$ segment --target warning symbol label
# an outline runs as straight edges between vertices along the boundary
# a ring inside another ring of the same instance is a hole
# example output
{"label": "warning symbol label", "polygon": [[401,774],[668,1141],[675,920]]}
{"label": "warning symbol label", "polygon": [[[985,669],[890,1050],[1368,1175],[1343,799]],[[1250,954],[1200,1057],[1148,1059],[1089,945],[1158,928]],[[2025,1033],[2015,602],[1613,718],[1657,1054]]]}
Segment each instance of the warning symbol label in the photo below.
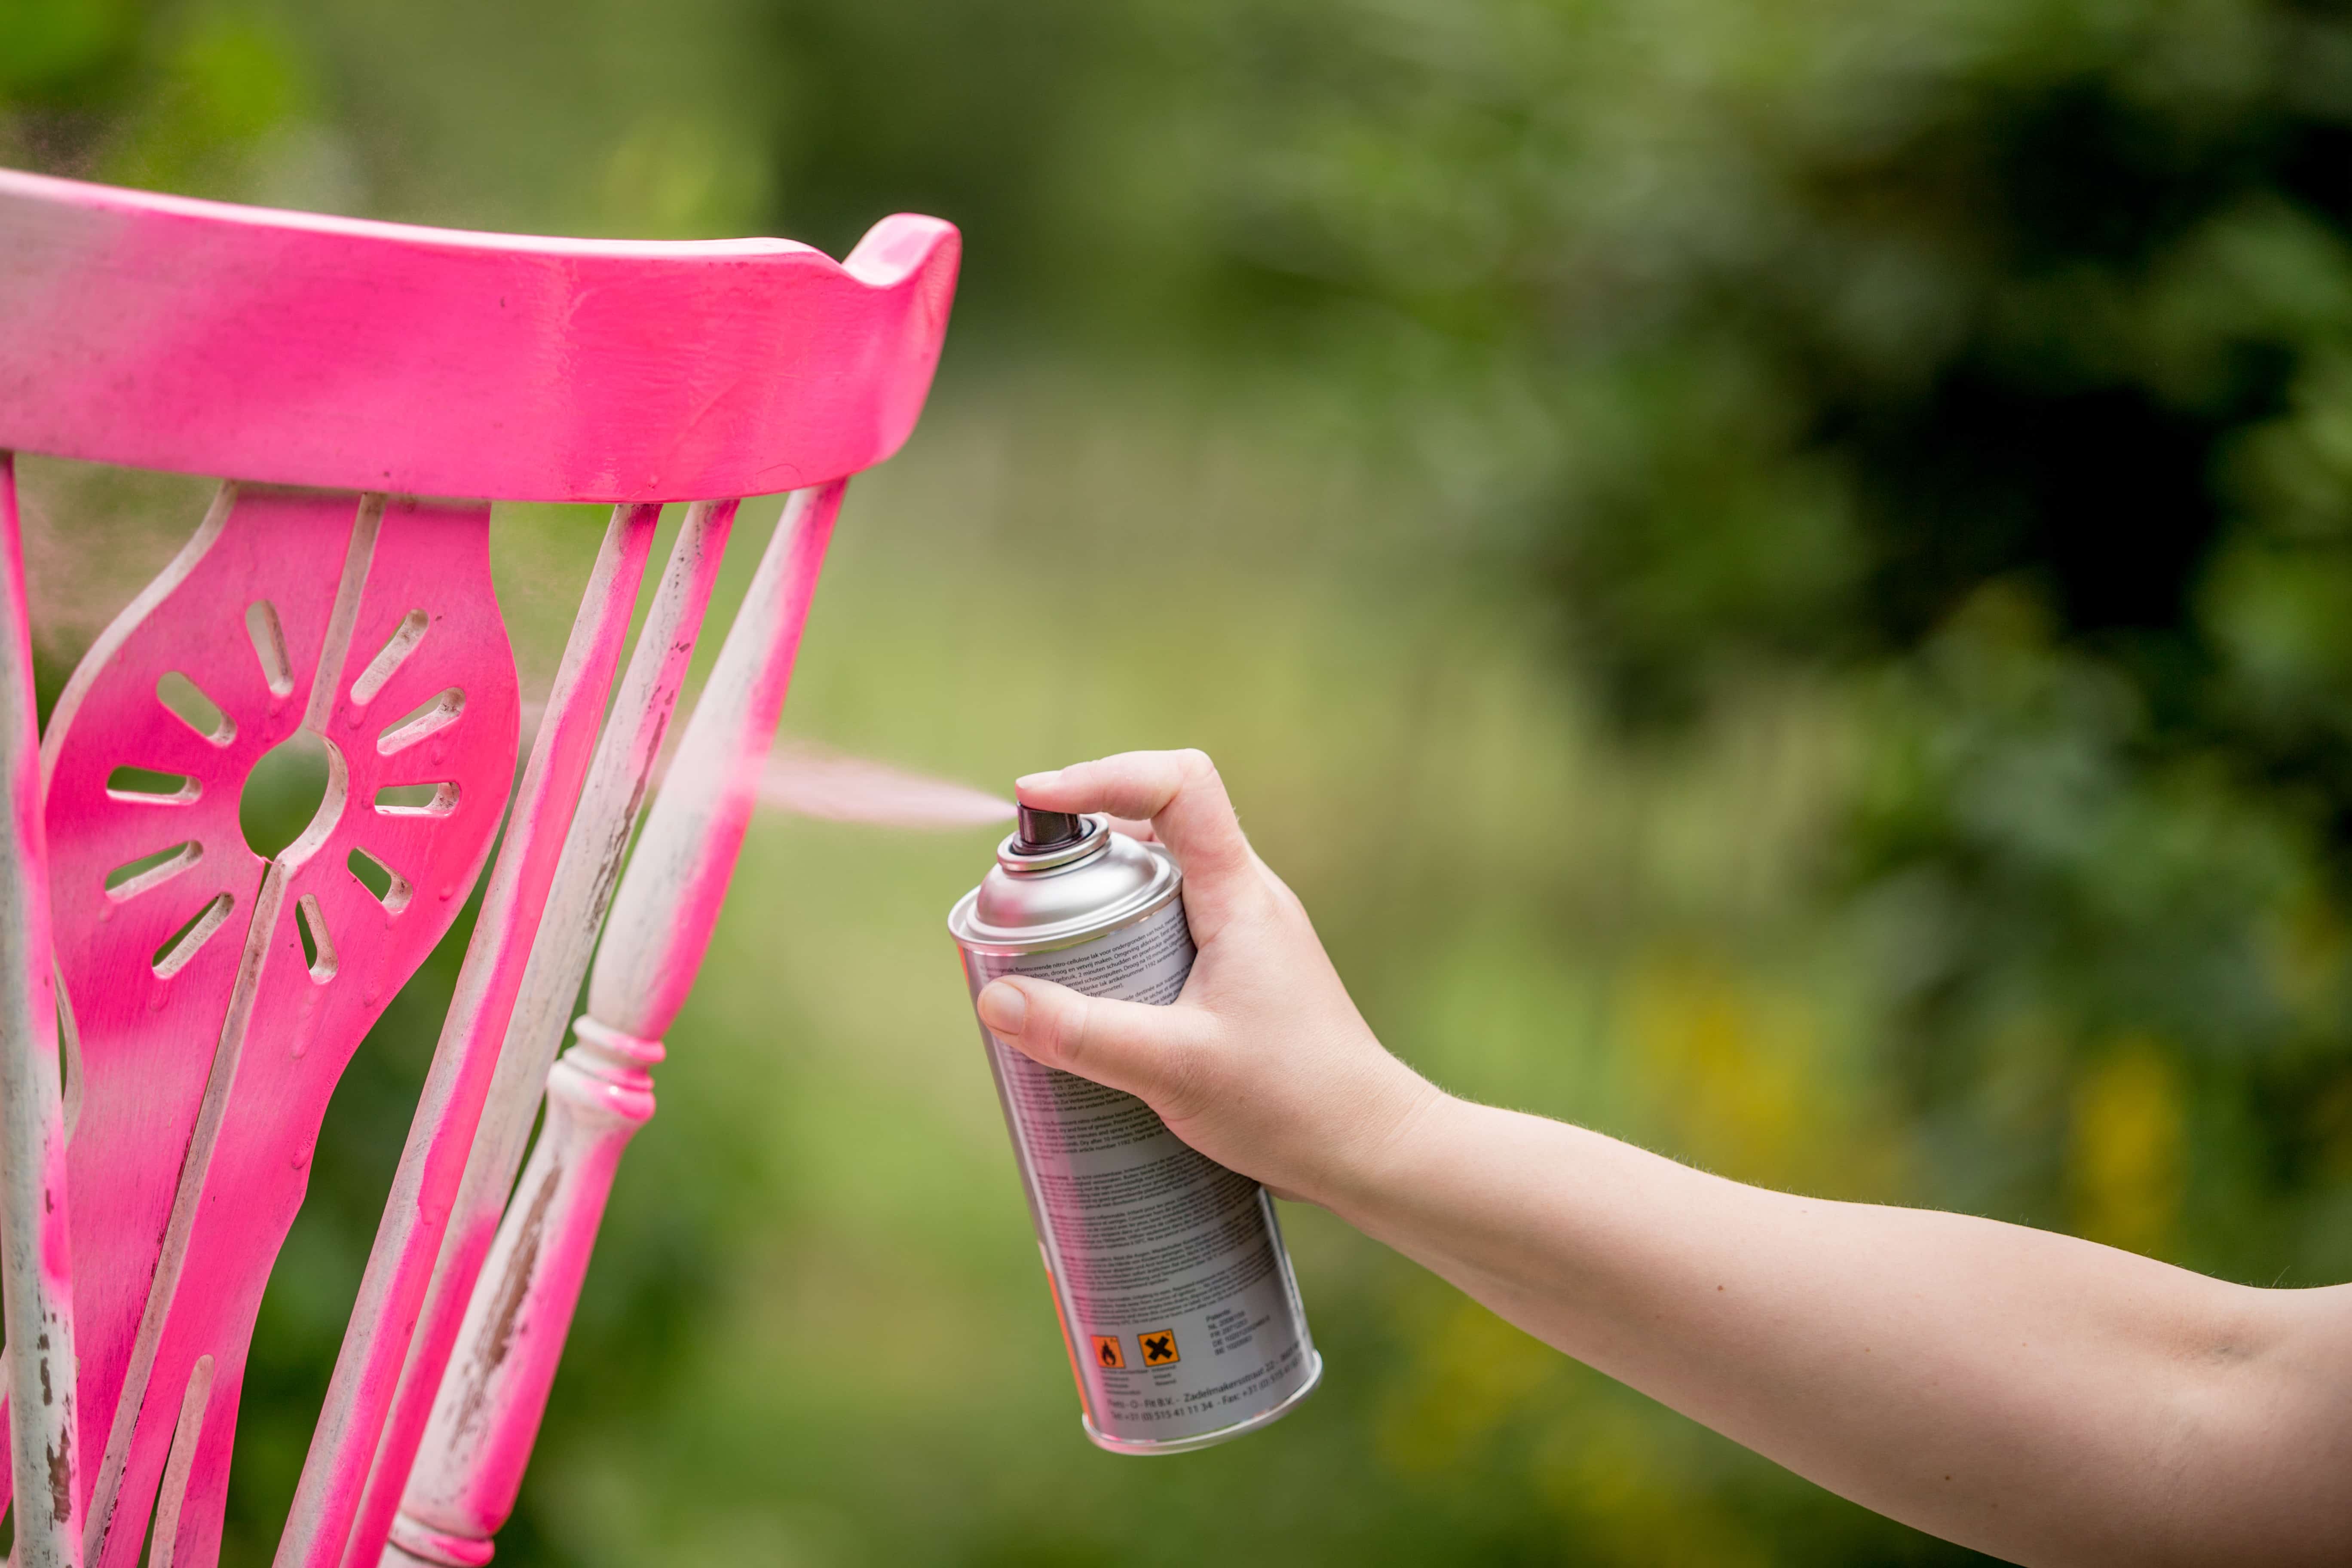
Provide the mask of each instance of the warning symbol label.
{"label": "warning symbol label", "polygon": [[1114,1336],[1094,1336],[1092,1340],[1095,1358],[1098,1365],[1108,1370],[1123,1369],[1126,1365],[1120,1339]]}
{"label": "warning symbol label", "polygon": [[1148,1332],[1139,1335],[1144,1364],[1150,1366],[1174,1364],[1181,1360],[1172,1329]]}

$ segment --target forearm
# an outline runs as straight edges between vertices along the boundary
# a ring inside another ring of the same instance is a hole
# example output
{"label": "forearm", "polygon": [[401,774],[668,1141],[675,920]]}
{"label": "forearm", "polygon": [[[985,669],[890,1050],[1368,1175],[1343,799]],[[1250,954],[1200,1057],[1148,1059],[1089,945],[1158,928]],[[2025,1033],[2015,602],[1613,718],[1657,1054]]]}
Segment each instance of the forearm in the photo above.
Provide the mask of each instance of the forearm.
{"label": "forearm", "polygon": [[1592,1132],[1535,1118],[1433,1098],[1381,1156],[1327,1199],[1345,1218],[1423,1263],[1549,1343],[1856,1501],[1946,1537],[2026,1563],[2344,1560],[2352,1540],[2342,1480],[2352,1462],[2352,1412],[2327,1391],[2345,1385],[2345,1368],[2319,1364],[2344,1316],[2343,1292],[2247,1290],[2080,1240],[1960,1215],[1797,1198],[1712,1177]]}
{"label": "forearm", "polygon": [[1216,1161],[1325,1205],[1436,1270],[1549,1342],[1857,1501],[1954,1540],[2032,1564],[2347,1562],[2352,1550],[2352,1289],[2271,1292],[2232,1287],[2085,1242],[1958,1215],[1798,1198],[1725,1182],[1573,1127],[1449,1100],[1384,1051],[1349,1000],[1298,901],[1253,854],[1205,756],[1133,753],[1021,781],[1024,801],[1050,809],[1148,817],[1184,868],[1186,909],[1200,954],[1176,1006],[1091,1000],[1033,980],[998,980],[977,998],[983,1021],[1041,1062],[1142,1096],[1181,1138]]}

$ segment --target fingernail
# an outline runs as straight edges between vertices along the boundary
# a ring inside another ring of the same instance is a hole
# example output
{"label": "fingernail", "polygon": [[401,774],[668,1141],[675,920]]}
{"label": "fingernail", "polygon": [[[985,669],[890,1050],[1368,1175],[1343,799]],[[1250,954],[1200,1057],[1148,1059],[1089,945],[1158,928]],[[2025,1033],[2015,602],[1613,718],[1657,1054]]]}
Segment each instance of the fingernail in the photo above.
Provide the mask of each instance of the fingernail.
{"label": "fingernail", "polygon": [[1016,791],[1046,787],[1058,781],[1062,771],[1057,769],[1024,775],[1016,779]]}
{"label": "fingernail", "polygon": [[1018,1035],[1024,1022],[1027,1007],[1025,996],[1016,988],[1000,981],[992,983],[982,992],[977,1001],[977,1009],[983,1024],[999,1034]]}

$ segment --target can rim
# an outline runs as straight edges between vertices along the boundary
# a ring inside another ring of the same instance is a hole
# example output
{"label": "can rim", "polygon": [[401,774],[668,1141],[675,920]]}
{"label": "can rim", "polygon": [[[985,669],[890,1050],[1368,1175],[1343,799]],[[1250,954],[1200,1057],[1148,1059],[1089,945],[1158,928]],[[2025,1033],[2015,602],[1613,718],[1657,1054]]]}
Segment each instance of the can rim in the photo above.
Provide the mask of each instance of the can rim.
{"label": "can rim", "polygon": [[1167,851],[1158,845],[1145,843],[1164,873],[1134,895],[1081,917],[1036,929],[1034,934],[1024,937],[982,935],[972,912],[981,889],[975,887],[961,897],[951,909],[946,922],[951,937],[967,952],[992,956],[1019,956],[1081,945],[1137,922],[1160,911],[1181,894],[1182,873]]}
{"label": "can rim", "polygon": [[1022,838],[1017,831],[1003,837],[996,850],[998,864],[1013,876],[1037,876],[1069,867],[1108,850],[1111,830],[1106,815],[1079,814],[1079,819],[1088,829],[1076,839],[1051,849],[1025,852],[1016,848]]}
{"label": "can rim", "polygon": [[1289,1414],[1319,1386],[1325,1364],[1319,1351],[1309,1348],[1313,1361],[1305,1382],[1278,1404],[1240,1422],[1205,1433],[1172,1439],[1118,1438],[1101,1432],[1086,1414],[1081,1415],[1082,1426],[1089,1441],[1106,1451],[1140,1457],[1169,1455],[1198,1450],[1242,1436],[1271,1424]]}

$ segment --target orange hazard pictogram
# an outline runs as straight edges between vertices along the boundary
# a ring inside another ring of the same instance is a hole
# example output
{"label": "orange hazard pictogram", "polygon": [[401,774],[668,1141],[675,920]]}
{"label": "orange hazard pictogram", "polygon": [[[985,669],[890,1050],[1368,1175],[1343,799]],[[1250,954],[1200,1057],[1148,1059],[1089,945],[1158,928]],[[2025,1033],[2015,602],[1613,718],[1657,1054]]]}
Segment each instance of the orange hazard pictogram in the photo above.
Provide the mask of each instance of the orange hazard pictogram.
{"label": "orange hazard pictogram", "polygon": [[1124,1369],[1125,1363],[1121,1342],[1117,1336],[1094,1336],[1092,1340],[1096,1362],[1100,1367],[1109,1370]]}
{"label": "orange hazard pictogram", "polygon": [[1144,1364],[1150,1366],[1174,1364],[1181,1360],[1174,1334],[1171,1329],[1139,1334],[1139,1342],[1142,1351]]}

